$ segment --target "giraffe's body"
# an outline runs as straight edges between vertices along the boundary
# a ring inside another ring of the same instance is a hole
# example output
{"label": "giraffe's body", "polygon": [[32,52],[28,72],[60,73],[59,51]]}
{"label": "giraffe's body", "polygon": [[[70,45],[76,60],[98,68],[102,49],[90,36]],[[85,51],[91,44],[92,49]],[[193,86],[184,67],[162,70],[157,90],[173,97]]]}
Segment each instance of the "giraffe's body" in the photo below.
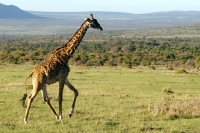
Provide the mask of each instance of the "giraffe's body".
{"label": "giraffe's body", "polygon": [[[93,18],[92,13],[90,17],[91,18],[86,19],[81,26],[70,40],[63,46],[55,50],[49,59],[34,68],[34,70],[30,73],[26,79],[27,80],[30,77],[32,77],[33,90],[32,91],[28,98],[28,102],[25,114],[25,118],[24,119],[25,123],[27,123],[27,120],[32,101],[40,90],[42,91],[43,96],[44,100],[49,106],[58,120],[62,121],[62,105],[63,89],[65,84],[73,91],[75,95],[71,110],[70,111],[69,115],[71,118],[75,105],[76,99],[78,95],[78,91],[71,85],[67,78],[68,75],[70,71],[70,69],[68,65],[68,61],[71,57],[80,43],[86,32],[89,27],[97,29],[102,30],[102,29],[100,25],[97,21],[97,20]],[[58,115],[51,105],[49,100],[46,88],[46,84],[52,84],[58,81],[59,83],[59,93],[58,97],[59,105],[59,113]],[[27,94],[24,94],[22,101],[23,107],[24,105]]]}

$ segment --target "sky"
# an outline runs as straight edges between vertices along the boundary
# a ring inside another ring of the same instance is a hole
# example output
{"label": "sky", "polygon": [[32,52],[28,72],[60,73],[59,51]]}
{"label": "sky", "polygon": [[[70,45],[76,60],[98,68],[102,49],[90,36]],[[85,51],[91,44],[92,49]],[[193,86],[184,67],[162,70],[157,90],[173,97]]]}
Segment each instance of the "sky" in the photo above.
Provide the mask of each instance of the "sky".
{"label": "sky", "polygon": [[123,12],[137,14],[148,13],[164,11],[175,11],[179,10],[184,11],[200,11],[200,0],[0,0],[1,5],[2,4],[9,5],[14,5],[18,7],[23,10],[30,11],[35,11],[56,12],[64,12],[95,11],[106,11],[119,12]]}

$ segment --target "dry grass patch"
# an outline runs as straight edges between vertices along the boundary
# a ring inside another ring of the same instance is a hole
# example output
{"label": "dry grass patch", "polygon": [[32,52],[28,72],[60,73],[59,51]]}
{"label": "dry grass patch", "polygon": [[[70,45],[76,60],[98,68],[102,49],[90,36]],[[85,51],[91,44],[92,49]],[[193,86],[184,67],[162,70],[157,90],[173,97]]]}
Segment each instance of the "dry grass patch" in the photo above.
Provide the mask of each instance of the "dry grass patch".
{"label": "dry grass patch", "polygon": [[162,90],[163,93],[174,93],[171,88],[167,87],[164,87]]}
{"label": "dry grass patch", "polygon": [[179,118],[193,118],[200,117],[200,100],[199,98],[185,99],[177,99],[173,96],[169,97],[163,97],[161,101],[162,102],[160,102],[156,104],[151,107],[151,110],[155,116],[165,116],[166,118],[171,120]]}

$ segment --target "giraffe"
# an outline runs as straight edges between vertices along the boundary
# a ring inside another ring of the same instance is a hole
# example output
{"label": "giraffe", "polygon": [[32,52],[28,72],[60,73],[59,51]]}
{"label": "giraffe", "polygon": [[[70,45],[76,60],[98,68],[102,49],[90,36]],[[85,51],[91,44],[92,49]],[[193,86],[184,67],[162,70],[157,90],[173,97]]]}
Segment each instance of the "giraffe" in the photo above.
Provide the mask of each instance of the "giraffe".
{"label": "giraffe", "polygon": [[[98,23],[96,19],[94,19],[92,14],[90,14],[90,18],[85,19],[81,26],[67,43],[61,47],[53,51],[53,53],[48,60],[45,61],[34,68],[32,72],[28,75],[25,81],[25,89],[26,91],[22,99],[22,105],[27,108],[26,109],[24,119],[25,125],[27,122],[28,116],[30,109],[32,103],[38,92],[39,92],[41,89],[44,102],[47,103],[50,108],[58,121],[62,122],[62,107],[63,91],[64,85],[67,85],[69,89],[73,91],[74,93],[74,97],[71,109],[70,108],[69,117],[71,118],[74,111],[74,109],[76,101],[78,94],[78,90],[71,84],[67,78],[70,71],[70,68],[68,64],[68,61],[72,56],[88,29],[89,28],[99,29],[101,31],[103,30],[99,23]],[[55,83],[58,81],[59,83],[59,90],[58,97],[59,109],[59,113],[58,115],[52,106],[48,97],[47,89],[46,85]],[[26,107],[25,102],[27,95],[26,85],[27,79],[32,76],[32,82],[33,88],[31,93],[28,98],[27,106]]]}

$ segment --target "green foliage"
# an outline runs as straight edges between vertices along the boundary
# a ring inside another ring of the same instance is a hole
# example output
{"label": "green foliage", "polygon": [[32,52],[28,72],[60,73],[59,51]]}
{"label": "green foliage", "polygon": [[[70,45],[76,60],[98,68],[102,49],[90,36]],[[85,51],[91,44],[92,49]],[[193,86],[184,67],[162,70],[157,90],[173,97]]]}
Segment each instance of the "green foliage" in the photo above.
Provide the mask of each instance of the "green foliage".
{"label": "green foliage", "polygon": [[200,56],[197,56],[195,59],[195,67],[199,69],[200,65]]}
{"label": "green foliage", "polygon": [[[177,38],[179,37],[171,38],[129,38],[107,37],[109,38],[100,37],[99,39],[93,40],[83,41],[77,49],[74,55],[69,62],[73,65],[92,66],[121,66],[131,68],[134,66],[143,65],[141,66],[160,65],[164,65],[173,66],[176,70],[182,66],[189,68],[194,68],[192,67],[200,68],[200,43],[199,45],[200,38]],[[56,48],[60,47],[65,43],[60,39],[66,39],[61,36],[48,36],[44,37],[27,38],[17,39],[0,39],[0,62],[6,62],[16,64],[22,64],[26,62],[37,63],[47,59]]]}

